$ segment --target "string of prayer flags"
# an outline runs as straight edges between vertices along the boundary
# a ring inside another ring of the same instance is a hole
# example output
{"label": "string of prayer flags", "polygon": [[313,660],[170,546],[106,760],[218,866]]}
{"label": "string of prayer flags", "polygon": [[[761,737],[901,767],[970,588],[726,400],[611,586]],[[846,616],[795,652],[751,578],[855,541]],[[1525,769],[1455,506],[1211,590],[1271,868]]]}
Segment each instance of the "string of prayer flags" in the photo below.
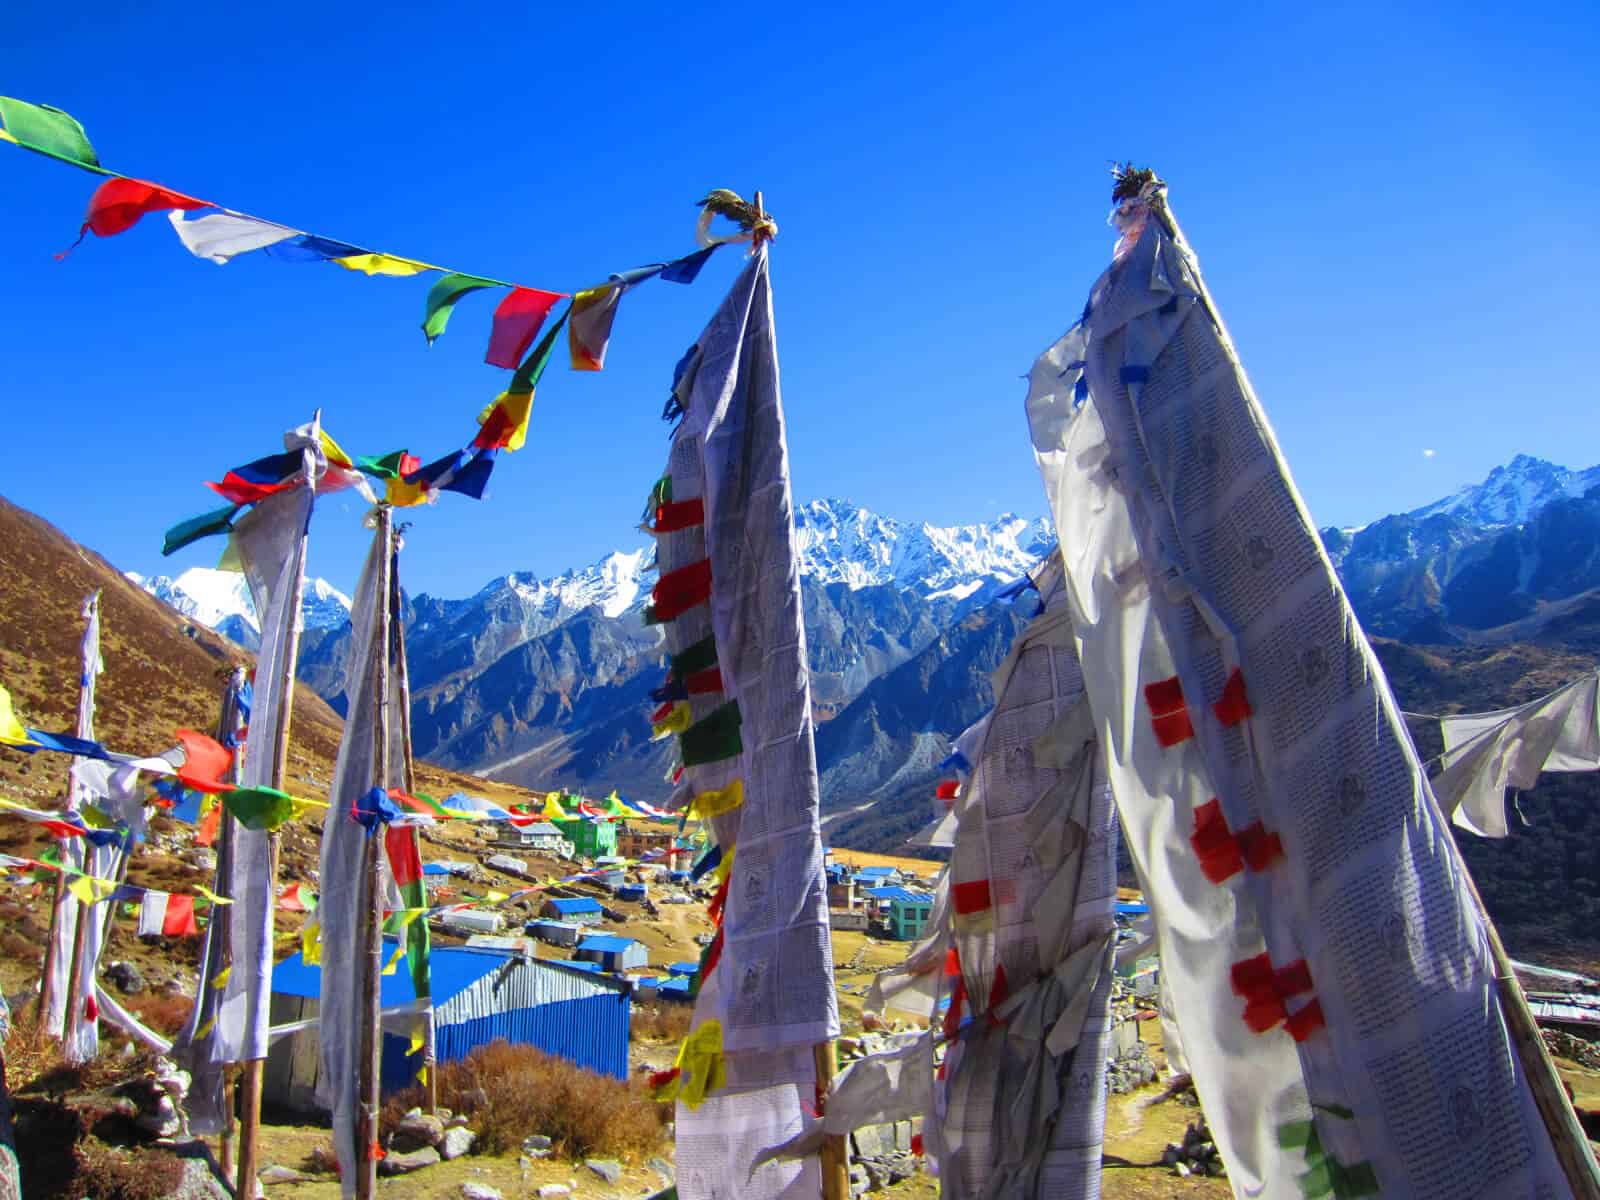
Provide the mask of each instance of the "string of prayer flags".
{"label": "string of prayer flags", "polygon": [[187,519],[167,530],[164,536],[162,551],[163,556],[169,556],[194,542],[210,536],[231,531],[234,519],[243,505],[231,503],[225,507]]}
{"label": "string of prayer flags", "polygon": [[316,910],[318,898],[316,893],[308,890],[303,883],[296,881],[285,887],[279,898],[278,906],[281,911],[291,912],[310,913]]}
{"label": "string of prayer flags", "polygon": [[432,285],[425,300],[424,318],[421,327],[430,346],[444,332],[457,302],[467,295],[479,290],[501,286],[497,281],[459,272],[451,272],[443,276]]}
{"label": "string of prayer flags", "polygon": [[348,270],[360,272],[369,276],[379,275],[405,277],[440,269],[424,263],[399,256],[373,252],[363,252],[333,259],[336,264]]}
{"label": "string of prayer flags", "polygon": [[275,831],[305,807],[287,793],[273,787],[259,786],[248,788],[237,788],[221,794],[221,802],[225,810],[246,828],[259,831]]}
{"label": "string of prayer flags", "polygon": [[568,328],[571,369],[581,371],[598,371],[602,370],[620,300],[627,284],[608,284],[578,292],[573,297]]}

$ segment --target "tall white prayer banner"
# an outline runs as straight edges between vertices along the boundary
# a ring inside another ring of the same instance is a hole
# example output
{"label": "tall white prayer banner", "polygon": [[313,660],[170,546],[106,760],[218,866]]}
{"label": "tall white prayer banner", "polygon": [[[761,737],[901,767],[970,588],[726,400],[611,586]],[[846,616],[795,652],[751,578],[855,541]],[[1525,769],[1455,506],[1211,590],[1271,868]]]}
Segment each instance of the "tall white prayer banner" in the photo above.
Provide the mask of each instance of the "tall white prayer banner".
{"label": "tall white prayer banner", "polygon": [[[63,885],[58,891],[51,927],[53,944],[47,956],[51,974],[47,991],[48,1007],[44,1015],[46,1032],[65,1041],[68,1030],[66,1016],[73,1003],[74,982],[70,978],[72,951],[81,904]],[[99,592],[95,592],[84,601],[85,630],[80,647],[81,674],[76,730],[78,737],[93,740],[96,681],[104,668],[100,647]],[[83,871],[85,854],[82,839],[70,838],[58,841],[62,865],[73,870]],[[91,800],[75,772],[69,779],[68,812],[77,812]]]}
{"label": "tall white prayer banner", "polygon": [[677,1094],[677,1188],[683,1200],[819,1196],[817,1158],[755,1164],[757,1155],[797,1135],[815,1104],[814,1046],[838,1035],[818,813],[819,798],[795,536],[766,248],[762,244],[677,372],[672,395],[682,414],[665,475],[653,491],[650,506],[661,574],[646,617],[663,623],[673,664],[655,719],[658,735],[677,734],[683,766],[675,808],[690,804],[711,823],[720,860],[720,927],[702,962],[692,1025],[671,1087]]}
{"label": "tall white prayer banner", "polygon": [[[293,434],[285,442],[305,453],[305,483],[259,501],[233,528],[229,546],[248,583],[261,632],[255,676],[253,704],[241,771],[241,787],[282,786],[275,778],[277,749],[293,696],[296,629],[300,619],[307,537],[315,496],[313,484],[324,462],[318,443],[297,445]],[[265,1058],[268,1048],[273,909],[271,833],[235,826],[228,878],[230,970],[217,1017],[213,1062],[224,1063]]]}
{"label": "tall white prayer banner", "polygon": [[[366,892],[363,859],[368,837],[382,837],[381,830],[368,830],[351,817],[359,802],[382,779],[374,735],[379,718],[377,678],[381,659],[386,652],[380,633],[382,611],[389,598],[382,594],[382,560],[389,550],[381,531],[375,535],[353,599],[351,645],[345,673],[346,716],[323,828],[319,866],[320,887],[313,958],[320,954],[319,1047],[321,1070],[318,1080],[318,1100],[330,1110],[344,1196],[353,1196],[362,1154],[373,1150],[355,1145],[362,1011],[363,918],[371,902]],[[399,737],[389,740],[388,778],[403,779],[404,750]],[[401,701],[397,672],[390,672],[389,711],[398,714]],[[395,894],[387,908],[399,905]]]}
{"label": "tall white prayer banner", "polygon": [[1340,587],[1217,314],[1204,301],[1194,257],[1164,223],[1164,188],[1153,182],[1117,211],[1123,240],[1078,323],[1033,366],[1027,403],[1030,430],[1060,539],[1084,684],[1134,862],[1155,908],[1160,949],[1186,1054],[1236,1196],[1316,1200],[1322,1197],[1557,1197],[1569,1192],[1510,1039],[1492,978],[1486,932],[1383,675]]}

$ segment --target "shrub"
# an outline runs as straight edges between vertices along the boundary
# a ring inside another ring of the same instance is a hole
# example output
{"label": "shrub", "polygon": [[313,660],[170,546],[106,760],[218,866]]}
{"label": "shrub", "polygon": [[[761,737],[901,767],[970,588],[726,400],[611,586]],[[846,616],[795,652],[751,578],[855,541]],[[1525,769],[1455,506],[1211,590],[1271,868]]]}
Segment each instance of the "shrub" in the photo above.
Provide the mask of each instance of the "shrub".
{"label": "shrub", "polygon": [[665,1003],[647,1008],[636,1006],[633,1010],[630,1028],[630,1040],[679,1043],[687,1034],[691,1024],[693,1012],[691,1006],[683,1004]]}
{"label": "shrub", "polygon": [[[555,1150],[573,1158],[596,1155],[635,1156],[657,1152],[665,1139],[665,1108],[652,1100],[642,1081],[626,1083],[584,1069],[531,1047],[498,1041],[477,1050],[462,1061],[437,1065],[439,1104],[468,1116],[478,1135],[475,1150],[489,1155],[515,1150],[529,1134],[550,1136]],[[425,1093],[419,1085],[390,1098],[382,1117],[382,1130],[389,1133],[408,1109],[425,1103]]]}
{"label": "shrub", "polygon": [[177,1194],[184,1177],[183,1161],[168,1151],[156,1149],[122,1149],[110,1146],[92,1138],[86,1138],[75,1147],[78,1166],[71,1194],[92,1197],[98,1200],[165,1200]]}

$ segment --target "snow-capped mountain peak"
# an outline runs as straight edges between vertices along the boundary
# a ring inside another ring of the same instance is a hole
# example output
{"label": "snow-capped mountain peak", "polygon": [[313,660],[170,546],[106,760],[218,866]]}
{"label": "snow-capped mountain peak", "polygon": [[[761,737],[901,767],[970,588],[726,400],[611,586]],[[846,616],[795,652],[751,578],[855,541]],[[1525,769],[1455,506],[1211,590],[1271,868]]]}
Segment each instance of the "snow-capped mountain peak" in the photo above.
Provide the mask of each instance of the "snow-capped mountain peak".
{"label": "snow-capped mountain peak", "polygon": [[1465,486],[1450,496],[1413,511],[1408,515],[1419,520],[1437,514],[1451,514],[1477,525],[1519,525],[1528,521],[1552,501],[1564,497],[1581,497],[1592,487],[1600,483],[1600,465],[1579,472],[1526,454],[1518,454],[1507,464],[1496,466],[1482,483]]}
{"label": "snow-capped mountain peak", "polygon": [[[191,567],[174,578],[164,575],[145,577],[130,571],[126,576],[146,591],[197,623],[234,637],[233,627],[240,627],[259,637],[259,627],[248,585],[241,573],[212,568]],[[337,628],[349,620],[352,600],[326,581],[318,578],[306,580],[301,622],[304,628]]]}
{"label": "snow-capped mountain peak", "polygon": [[907,523],[883,517],[841,499],[822,499],[799,506],[794,513],[803,574],[820,583],[842,583],[852,589],[888,583],[930,597],[966,598],[990,583],[1005,583],[1022,576],[1055,541],[1048,520],[1028,520],[1008,513],[986,523],[952,526]]}

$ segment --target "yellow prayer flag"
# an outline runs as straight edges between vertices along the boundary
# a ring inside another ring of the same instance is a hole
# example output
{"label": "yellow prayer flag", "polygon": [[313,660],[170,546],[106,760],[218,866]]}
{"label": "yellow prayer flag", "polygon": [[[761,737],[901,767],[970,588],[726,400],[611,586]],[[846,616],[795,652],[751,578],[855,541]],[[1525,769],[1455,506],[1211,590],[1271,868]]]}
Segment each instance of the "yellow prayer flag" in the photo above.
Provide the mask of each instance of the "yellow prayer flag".
{"label": "yellow prayer flag", "polygon": [[196,884],[195,891],[213,904],[226,906],[233,903],[232,899],[220,896],[204,886]]}
{"label": "yellow prayer flag", "polygon": [[652,725],[652,740],[657,740],[672,734],[680,734],[688,729],[693,723],[692,711],[687,701],[676,701],[666,716]]}
{"label": "yellow prayer flag", "polygon": [[231,965],[225,968],[212,979],[211,986],[215,989],[220,989],[225,988],[231,973]]}
{"label": "yellow prayer flag", "polygon": [[411,507],[430,502],[435,498],[436,493],[420,481],[409,482],[398,475],[385,481],[385,499],[393,507]]}
{"label": "yellow prayer flag", "polygon": [[321,965],[321,950],[320,925],[312,921],[303,927],[301,935],[302,959],[308,965]]}
{"label": "yellow prayer flag", "polygon": [[346,269],[363,273],[369,276],[378,275],[401,277],[410,276],[437,268],[411,259],[380,253],[366,253],[331,260]]}
{"label": "yellow prayer flag", "polygon": [[692,1031],[685,1039],[676,1061],[679,1074],[676,1080],[678,1098],[691,1109],[698,1108],[708,1093],[724,1087],[726,1083],[726,1068],[723,1052],[722,1026],[718,1020],[710,1019]]}
{"label": "yellow prayer flag", "polygon": [[4,687],[0,685],[0,743],[16,746],[31,745],[31,739],[26,730],[20,723],[15,714],[10,694]]}
{"label": "yellow prayer flag", "polygon": [[543,810],[541,814],[541,819],[548,822],[565,821],[571,818],[561,806],[554,793],[546,793]]}
{"label": "yellow prayer flag", "polygon": [[484,898],[484,902],[490,904],[498,904],[508,899],[507,894],[501,892],[490,890]]}
{"label": "yellow prayer flag", "polygon": [[354,469],[354,463],[346,451],[323,429],[320,433],[321,446],[325,457],[330,464],[348,469]]}
{"label": "yellow prayer flag", "polygon": [[68,891],[84,905],[93,905],[96,901],[96,895],[90,879],[85,876],[76,876],[70,880],[67,886]]}
{"label": "yellow prayer flag", "polygon": [[713,871],[713,876],[719,886],[728,879],[731,872],[736,851],[736,847],[729,847]]}
{"label": "yellow prayer flag", "polygon": [[419,1021],[413,1025],[411,1030],[410,1041],[407,1052],[408,1057],[416,1054],[424,1048],[425,1042],[424,1025]]}
{"label": "yellow prayer flag", "polygon": [[200,1028],[196,1030],[195,1037],[196,1042],[203,1039],[214,1029],[216,1020],[215,1015],[204,1023]]}
{"label": "yellow prayer flag", "polygon": [[428,1068],[425,1063],[417,1072],[417,1078],[420,1083],[426,1084],[428,1079]]}
{"label": "yellow prayer flag", "polygon": [[726,813],[742,805],[744,799],[742,781],[736,777],[725,788],[698,793],[693,797],[686,818],[693,820],[704,820]]}
{"label": "yellow prayer flag", "polygon": [[386,976],[395,975],[399,963],[405,956],[405,946],[403,940],[397,947],[393,954],[382,969],[382,975]]}
{"label": "yellow prayer flag", "polygon": [[533,393],[516,393],[508,391],[501,393],[477,415],[477,423],[481,426],[488,424],[498,408],[504,415],[502,420],[496,422],[496,428],[492,430],[493,444],[504,447],[507,451],[516,451],[524,446],[531,415],[531,409],[534,398]]}

